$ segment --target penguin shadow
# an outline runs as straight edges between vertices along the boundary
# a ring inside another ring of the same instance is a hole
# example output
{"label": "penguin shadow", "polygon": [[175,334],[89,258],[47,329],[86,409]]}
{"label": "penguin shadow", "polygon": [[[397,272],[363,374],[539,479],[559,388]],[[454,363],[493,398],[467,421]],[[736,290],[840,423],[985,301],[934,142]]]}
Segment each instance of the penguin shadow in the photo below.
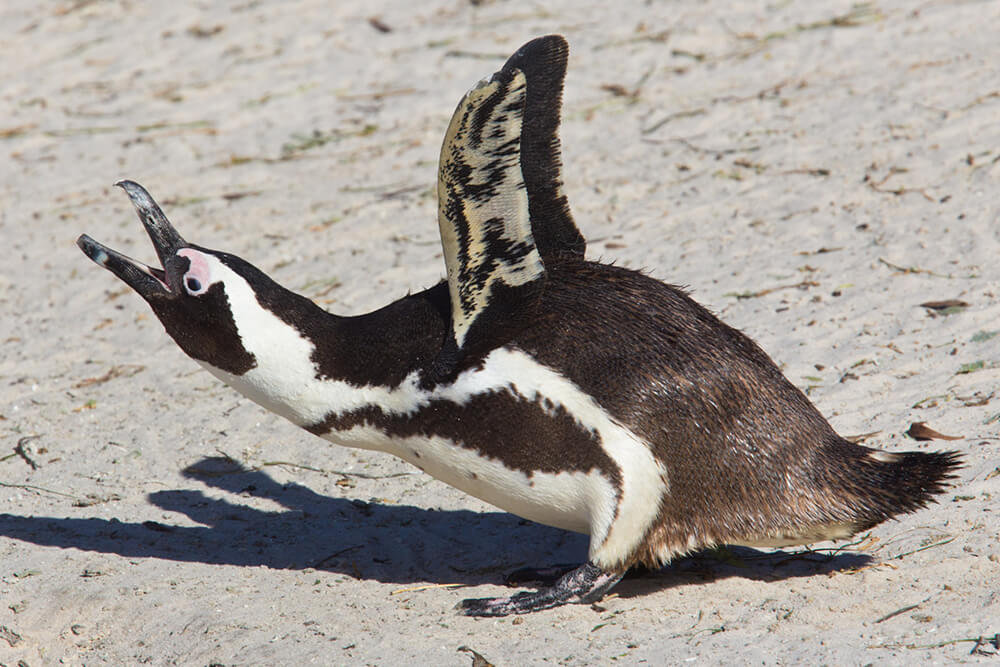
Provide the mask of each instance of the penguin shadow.
{"label": "penguin shadow", "polygon": [[118,519],[0,515],[0,535],[40,545],[119,555],[124,557],[299,570],[312,569],[389,583],[458,583],[468,585],[502,582],[505,571],[527,565],[584,559],[587,549],[587,537],[528,522],[508,513],[424,508],[401,504],[322,495],[299,483],[280,483],[262,470],[246,469],[230,459],[209,456],[184,469],[183,475],[205,487],[157,491],[146,496],[151,504],[164,511],[185,516],[188,520],[171,521],[167,518],[133,522]]}
{"label": "penguin shadow", "polygon": [[[310,567],[388,582],[483,583],[503,584],[516,569],[565,563],[571,568],[585,560],[589,541],[586,536],[540,525],[503,512],[485,513],[462,510],[445,511],[325,496],[297,483],[281,485],[261,471],[248,471],[229,459],[209,457],[185,469],[184,476],[198,478],[216,488],[245,497],[268,498],[283,505],[287,512],[264,518],[258,510],[221,501],[208,501],[201,493],[189,491],[165,491],[151,494],[150,499],[163,509],[180,512],[197,521],[239,520],[260,528],[252,545],[262,557],[271,552],[264,565],[292,568]],[[732,577],[768,582],[818,575],[864,567],[874,560],[868,555],[850,552],[831,554],[807,550],[788,551],[762,551],[747,547],[725,546],[682,557],[657,570],[642,567],[632,568],[616,590],[623,597],[637,596],[676,586],[706,583]],[[511,586],[526,587],[555,583],[544,579],[537,581],[511,581]],[[204,475],[213,466],[236,469],[238,474]],[[317,524],[295,528],[296,513],[303,514],[300,520]],[[285,565],[286,548],[297,556]],[[302,560],[303,549],[311,549],[311,556]],[[279,522],[269,532],[266,527],[275,519]]]}
{"label": "penguin shadow", "polygon": [[224,545],[228,563],[262,565],[278,569],[314,569],[345,574],[355,578],[395,583],[434,582],[474,585],[501,581],[508,569],[540,560],[584,558],[587,548],[587,537],[526,521],[508,513],[433,509],[393,503],[388,499],[371,500],[326,496],[295,482],[280,484],[263,471],[246,469],[230,459],[209,456],[183,470],[183,474],[213,488],[259,503],[262,499],[281,506],[282,510],[264,510],[191,490],[169,490],[149,494],[149,500],[162,509],[187,515],[191,520],[210,526],[228,536]]}
{"label": "penguin shadow", "polygon": [[763,551],[753,548],[728,545],[693,553],[677,559],[657,570],[640,567],[631,569],[614,591],[624,598],[639,597],[656,591],[681,586],[694,586],[731,578],[739,578],[768,583],[858,569],[875,562],[870,555],[848,551],[829,553],[802,548],[796,551],[774,550]]}
{"label": "penguin shadow", "polygon": [[[184,477],[203,483],[207,489],[175,489],[149,493],[148,500],[163,511],[185,515],[191,522],[168,523],[160,521],[127,522],[116,519],[0,516],[0,535],[45,546],[185,562],[298,570],[312,569],[388,583],[419,583],[502,584],[506,574],[519,568],[583,562],[587,554],[588,537],[526,521],[508,513],[435,509],[322,495],[299,483],[279,483],[264,471],[247,469],[230,459],[209,456],[183,470]],[[748,548],[728,547],[681,558],[656,571],[633,570],[614,591],[624,598],[637,596],[680,585],[703,583],[729,577],[774,581],[860,567],[872,561],[868,556],[846,553],[831,556],[813,552],[763,552]]]}

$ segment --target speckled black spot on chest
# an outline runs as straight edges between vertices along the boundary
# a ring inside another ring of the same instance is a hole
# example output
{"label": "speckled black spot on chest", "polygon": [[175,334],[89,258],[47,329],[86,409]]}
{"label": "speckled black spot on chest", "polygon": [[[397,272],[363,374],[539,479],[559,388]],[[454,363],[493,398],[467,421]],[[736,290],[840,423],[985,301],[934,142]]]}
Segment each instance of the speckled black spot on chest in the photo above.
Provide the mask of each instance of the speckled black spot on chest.
{"label": "speckled black spot on chest", "polygon": [[499,461],[508,468],[531,475],[535,472],[549,473],[598,471],[618,487],[620,483],[620,471],[601,446],[600,435],[578,423],[566,409],[542,398],[534,401],[524,400],[505,389],[475,395],[462,404],[440,399],[431,401],[415,414],[399,415],[383,412],[378,406],[371,406],[340,415],[331,416],[307,430],[319,435],[363,425],[373,427],[392,437],[441,437],[487,458]]}

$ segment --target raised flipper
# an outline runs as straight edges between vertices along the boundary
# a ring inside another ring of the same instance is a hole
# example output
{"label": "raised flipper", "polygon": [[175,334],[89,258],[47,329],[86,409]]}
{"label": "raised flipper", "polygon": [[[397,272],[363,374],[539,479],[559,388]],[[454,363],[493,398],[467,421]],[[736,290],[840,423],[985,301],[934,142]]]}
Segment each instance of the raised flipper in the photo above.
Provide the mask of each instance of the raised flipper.
{"label": "raised flipper", "polygon": [[438,187],[440,231],[447,269],[452,319],[452,335],[436,364],[435,375],[448,375],[462,358],[474,357],[496,348],[528,321],[537,305],[544,283],[544,257],[561,255],[582,257],[585,244],[569,213],[561,182],[558,130],[562,82],[565,74],[567,47],[563,37],[551,36],[532,40],[513,55],[499,72],[475,86],[460,102],[449,125],[441,152]]}
{"label": "raised flipper", "polygon": [[572,603],[588,604],[600,600],[622,577],[624,573],[607,572],[589,562],[559,577],[553,586],[533,592],[522,592],[508,598],[465,599],[456,607],[463,615],[474,616],[504,616],[512,614],[523,614]]}
{"label": "raised flipper", "polygon": [[561,35],[550,35],[530,41],[509,58],[502,70],[518,69],[526,76],[527,88],[521,134],[521,167],[528,196],[531,226],[537,248],[543,260],[557,256],[584,257],[586,244],[570,213],[567,199],[563,191],[561,147],[558,131],[560,123],[563,87],[567,66],[568,44]]}

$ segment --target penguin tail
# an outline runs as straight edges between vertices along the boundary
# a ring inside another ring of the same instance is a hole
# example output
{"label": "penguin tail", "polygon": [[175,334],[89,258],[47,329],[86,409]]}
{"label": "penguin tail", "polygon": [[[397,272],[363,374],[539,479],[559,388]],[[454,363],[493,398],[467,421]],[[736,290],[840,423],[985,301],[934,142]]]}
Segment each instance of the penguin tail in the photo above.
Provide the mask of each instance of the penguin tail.
{"label": "penguin tail", "polygon": [[859,503],[864,525],[859,527],[864,530],[895,516],[916,511],[935,501],[935,496],[945,492],[956,478],[956,470],[962,466],[961,454],[957,451],[923,452],[914,451],[895,453],[858,446],[860,457],[857,465],[851,467],[849,486],[853,486],[854,496]]}

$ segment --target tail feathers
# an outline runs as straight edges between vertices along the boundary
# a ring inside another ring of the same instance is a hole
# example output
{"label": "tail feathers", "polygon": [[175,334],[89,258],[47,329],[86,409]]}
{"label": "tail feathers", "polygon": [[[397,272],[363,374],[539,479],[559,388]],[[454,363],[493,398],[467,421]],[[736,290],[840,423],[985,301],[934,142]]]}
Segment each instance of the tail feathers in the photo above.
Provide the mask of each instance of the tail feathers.
{"label": "tail feathers", "polygon": [[913,512],[925,507],[948,488],[956,477],[955,471],[962,465],[960,452],[955,451],[933,452],[911,452],[893,453],[861,447],[862,459],[853,468],[849,485],[858,503],[859,530],[870,528],[894,516]]}

